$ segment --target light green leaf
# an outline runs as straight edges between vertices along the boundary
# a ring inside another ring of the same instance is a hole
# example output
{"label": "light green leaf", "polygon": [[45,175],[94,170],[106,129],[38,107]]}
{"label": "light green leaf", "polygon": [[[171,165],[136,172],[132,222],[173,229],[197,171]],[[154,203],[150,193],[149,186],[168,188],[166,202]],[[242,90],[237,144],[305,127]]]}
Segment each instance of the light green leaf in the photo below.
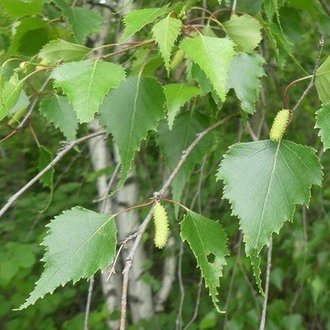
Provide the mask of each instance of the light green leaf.
{"label": "light green leaf", "polygon": [[19,97],[15,105],[13,106],[9,112],[9,115],[10,119],[8,123],[9,127],[14,125],[19,124],[21,118],[25,115],[27,108],[30,103],[29,98],[26,94],[24,90],[21,90],[20,96]]}
{"label": "light green leaf", "polygon": [[321,141],[323,142],[324,149],[329,149],[330,147],[330,104],[328,104],[323,106],[320,110],[316,112],[316,128],[319,128],[319,136],[321,137]]}
{"label": "light green leaf", "polygon": [[112,134],[118,147],[122,165],[121,170],[121,179],[119,185],[124,182],[129,172],[136,151],[138,151],[142,140],[146,138],[148,131],[157,129],[158,122],[164,115],[164,108],[165,98],[163,89],[159,82],[154,78],[139,75],[129,78],[120,84],[118,89],[110,92],[106,97],[101,107],[100,112],[101,118],[106,127],[108,132]]}
{"label": "light green leaf", "polygon": [[82,45],[77,44],[73,43],[60,39],[56,39],[51,41],[44,46],[39,52],[38,56],[41,60],[41,64],[47,64],[54,65],[60,62],[68,62],[77,61],[83,59],[91,50],[91,49]]}
{"label": "light green leaf", "polygon": [[[45,147],[41,145],[39,149],[38,170],[40,171],[44,169],[53,159],[52,153]],[[43,187],[48,187],[52,190],[53,184],[53,180],[54,172],[55,172],[54,168],[52,168],[46,172],[40,179],[41,184],[42,182]]]}
{"label": "light green leaf", "polygon": [[236,56],[235,56],[230,66],[228,84],[228,89],[233,88],[237,96],[241,102],[242,109],[248,113],[252,114],[255,110],[255,103],[258,99],[260,87],[260,78],[265,75],[263,68],[264,60],[260,55],[256,54],[251,55],[245,54],[241,54]]}
{"label": "light green leaf", "polygon": [[170,129],[174,128],[173,127],[174,120],[181,108],[183,106],[194,97],[198,96],[202,94],[201,90],[197,87],[181,83],[175,83],[169,84],[164,86],[165,93],[166,97],[167,108],[168,124]]}
{"label": "light green leaf", "polygon": [[315,83],[319,98],[323,104],[326,104],[330,102],[330,56],[328,56],[324,63],[317,69]]}
{"label": "light green leaf", "polygon": [[124,33],[121,38],[121,42],[122,41],[133,35],[137,32],[141,30],[145,25],[152,23],[155,19],[164,15],[167,13],[168,5],[160,8],[152,8],[135,10],[127,14],[123,19],[125,27]]}
{"label": "light green leaf", "polygon": [[183,40],[180,47],[186,52],[186,56],[199,65],[211,82],[217,94],[223,102],[225,101],[227,89],[226,84],[230,65],[235,53],[233,42],[227,38],[222,38],[208,37],[201,35],[196,37]]}
{"label": "light green leaf", "polygon": [[53,123],[55,127],[60,129],[68,141],[69,140],[74,140],[76,137],[76,132],[78,127],[78,123],[76,114],[71,104],[68,103],[67,97],[63,96],[54,95],[50,97],[43,99],[40,105],[40,111],[49,121]]}
{"label": "light green leaf", "polygon": [[[178,115],[176,119],[172,130],[169,129],[166,121],[162,121],[159,126],[158,133],[158,140],[162,153],[164,156],[171,171],[173,171],[181,157],[184,150],[196,139],[196,135],[206,129],[209,125],[209,118],[202,114],[195,111],[193,112],[186,112]],[[200,163],[205,155],[205,150],[210,150],[213,146],[215,141],[214,134],[211,133],[204,137],[191,153],[177,174],[171,185],[173,200],[180,202],[183,190],[190,174],[196,164]]]}
{"label": "light green leaf", "polygon": [[153,35],[158,45],[163,58],[164,58],[165,66],[169,75],[170,69],[170,62],[172,50],[175,43],[177,39],[180,34],[182,28],[182,24],[181,20],[172,17],[169,15],[156,24],[154,26],[152,30]]}
{"label": "light green leaf", "polygon": [[196,258],[206,285],[209,289],[209,293],[212,299],[214,305],[218,312],[221,312],[218,305],[218,289],[220,285],[220,281],[219,278],[222,277],[222,272],[223,268],[226,264],[225,258],[229,253],[227,246],[227,240],[226,235],[221,225],[217,222],[213,221],[191,211],[188,211],[181,224],[181,236],[183,241],[187,240]]}
{"label": "light green leaf", "polygon": [[227,34],[238,46],[239,50],[251,53],[253,52],[260,42],[262,38],[261,33],[261,26],[258,20],[253,17],[245,14],[241,16],[232,15],[229,21],[224,22],[223,25]]}
{"label": "light green leaf", "polygon": [[7,116],[14,107],[18,101],[20,97],[22,90],[22,85],[21,81],[19,81],[17,76],[15,73],[10,79],[9,81],[5,82],[1,82],[0,87],[0,120]]}
{"label": "light green leaf", "polygon": [[32,0],[28,1],[20,0],[1,0],[0,4],[0,8],[2,6],[4,10],[10,17],[15,18],[26,16],[38,15],[41,14],[42,9],[44,2],[44,0]]}
{"label": "light green leaf", "polygon": [[72,28],[73,33],[75,38],[79,43],[84,44],[88,36],[92,34],[100,31],[101,26],[103,19],[101,14],[95,10],[86,8],[77,7],[73,7],[67,3],[63,0],[56,0],[56,4],[62,11],[64,15],[67,19]]}
{"label": "light green leaf", "polygon": [[61,65],[54,70],[51,76],[55,81],[54,86],[62,89],[64,93],[68,96],[69,101],[73,104],[74,110],[76,111],[79,122],[90,122],[93,118],[103,100],[104,96],[108,93],[110,89],[118,87],[120,83],[125,77],[125,70],[119,65],[103,61],[98,61],[86,60],[83,61],[68,63]]}
{"label": "light green leaf", "polygon": [[246,254],[251,257],[259,289],[261,289],[260,272],[260,261],[259,254],[264,245],[268,245],[273,232],[278,233],[285,221],[291,221],[294,213],[296,204],[308,205],[310,198],[310,190],[312,185],[321,185],[322,179],[322,168],[313,148],[296,144],[290,141],[283,140],[278,143],[267,140],[254,142],[235,144],[229,149],[221,163],[216,178],[223,180],[224,184],[223,196],[230,201],[232,208],[232,214],[239,217],[241,230],[243,230]]}
{"label": "light green leaf", "polygon": [[75,207],[57,216],[46,226],[50,229],[42,244],[46,247],[46,252],[42,260],[46,263],[44,270],[34,289],[25,303],[17,309],[22,310],[35,303],[38,299],[42,298],[48,293],[52,293],[58,286],[63,286],[71,280],[75,283],[82,278],[89,278],[99,270],[102,270],[111,263],[114,257],[116,248],[116,229],[114,219],[108,215],[98,213],[79,207]]}

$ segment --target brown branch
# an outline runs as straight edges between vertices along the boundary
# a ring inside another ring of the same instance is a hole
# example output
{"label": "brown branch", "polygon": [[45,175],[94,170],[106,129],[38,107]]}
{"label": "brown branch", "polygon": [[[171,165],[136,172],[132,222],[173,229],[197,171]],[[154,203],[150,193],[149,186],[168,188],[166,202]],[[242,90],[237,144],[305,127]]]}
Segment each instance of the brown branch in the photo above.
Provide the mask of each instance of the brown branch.
{"label": "brown branch", "polygon": [[270,273],[271,269],[272,249],[272,240],[271,238],[269,245],[267,255],[267,264],[266,273],[265,290],[265,294],[262,311],[260,323],[259,330],[263,330],[265,329],[266,319],[267,310],[269,291]]}
{"label": "brown branch", "polygon": [[79,144],[97,136],[106,134],[105,130],[100,132],[92,133],[71,142],[66,145],[63,149],[59,151],[56,157],[42,170],[35,176],[26,184],[22,188],[9,198],[8,202],[1,208],[0,213],[0,219],[4,215],[9,208],[13,205],[20,196],[24,193],[36,182],[50,169],[54,167],[69,151]]}
{"label": "brown branch", "polygon": [[[121,303],[121,311],[120,326],[120,330],[124,330],[126,327],[127,303],[128,284],[129,274],[137,248],[148,225],[152,218],[153,212],[153,206],[144,220],[138,228],[137,235],[135,239],[131,249],[128,254],[126,259],[126,263],[123,272],[123,283]],[[232,118],[237,116],[237,114],[232,114],[214,124],[200,133],[197,134],[195,139],[190,145],[182,154],[180,159],[176,166],[168,178],[159,191],[154,193],[153,195],[155,199],[161,198],[166,192],[170,186],[172,182],[178,173],[182,166],[186,161],[193,150],[206,135]]]}
{"label": "brown branch", "polygon": [[312,76],[312,78],[309,84],[294,107],[293,106],[292,112],[294,112],[298,109],[305,98],[310,91],[313,87],[315,83],[316,75],[317,70],[320,64],[320,61],[322,52],[324,45],[324,38],[325,37],[321,36],[318,46],[318,53],[317,57],[313,71]]}

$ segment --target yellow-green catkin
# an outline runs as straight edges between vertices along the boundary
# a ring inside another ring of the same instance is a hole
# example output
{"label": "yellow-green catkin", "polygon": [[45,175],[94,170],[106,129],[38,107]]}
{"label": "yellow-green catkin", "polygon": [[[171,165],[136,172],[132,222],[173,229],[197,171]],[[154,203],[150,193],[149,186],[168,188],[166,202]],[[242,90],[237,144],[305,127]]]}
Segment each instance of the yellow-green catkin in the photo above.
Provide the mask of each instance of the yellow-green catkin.
{"label": "yellow-green catkin", "polygon": [[270,139],[273,141],[277,142],[281,140],[288,125],[290,120],[291,114],[290,110],[286,109],[283,109],[278,112],[273,122],[273,124],[270,131]]}
{"label": "yellow-green catkin", "polygon": [[155,230],[155,234],[154,243],[157,248],[161,249],[165,247],[169,236],[170,231],[169,228],[169,223],[167,214],[163,206],[158,202],[155,203],[153,218],[154,218]]}

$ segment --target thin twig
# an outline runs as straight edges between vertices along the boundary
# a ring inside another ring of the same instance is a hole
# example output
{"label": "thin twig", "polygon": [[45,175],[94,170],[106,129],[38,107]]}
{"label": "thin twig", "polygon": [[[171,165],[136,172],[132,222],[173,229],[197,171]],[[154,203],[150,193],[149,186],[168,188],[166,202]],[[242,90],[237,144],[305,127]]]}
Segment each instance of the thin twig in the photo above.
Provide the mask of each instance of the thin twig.
{"label": "thin twig", "polygon": [[178,278],[180,291],[180,295],[179,306],[176,321],[176,330],[181,330],[182,328],[182,318],[183,304],[185,295],[185,291],[182,278],[182,263],[183,247],[183,243],[181,240],[180,245],[180,249],[178,261]]}
{"label": "thin twig", "polygon": [[118,162],[112,175],[109,181],[106,192],[105,192],[104,196],[100,197],[101,198],[95,199],[94,198],[93,203],[95,203],[103,201],[103,203],[113,195],[109,194],[112,187],[116,179],[120,169],[122,163]]}
{"label": "thin twig", "polygon": [[[146,217],[139,227],[137,233],[137,235],[131,249],[128,254],[126,259],[126,263],[123,272],[123,282],[121,302],[121,311],[120,326],[120,330],[124,330],[126,326],[127,303],[128,283],[128,279],[129,273],[137,248],[148,225],[152,218],[153,212],[153,207],[151,209]],[[182,166],[186,161],[193,150],[206,135],[232,118],[237,116],[237,114],[232,114],[217,122],[200,133],[197,134],[195,139],[190,145],[182,154],[180,159],[176,166],[168,178],[159,191],[154,193],[154,198],[161,198],[166,192]]]}
{"label": "thin twig", "polygon": [[6,136],[0,140],[0,144],[1,143],[5,141],[14,135],[20,130],[24,127],[25,124],[29,119],[38,101],[38,97],[45,88],[47,85],[50,79],[49,76],[41,87],[37,94],[33,100],[26,114],[23,119],[16,128],[12,131]]}
{"label": "thin twig", "polygon": [[269,245],[267,255],[267,265],[266,274],[265,289],[265,293],[262,311],[260,322],[259,330],[263,330],[265,329],[266,319],[267,310],[268,300],[269,291],[270,275],[271,268],[272,250],[272,240],[271,238]]}
{"label": "thin twig", "polygon": [[318,46],[318,53],[314,68],[311,80],[309,84],[294,107],[292,110],[292,112],[294,112],[298,109],[305,98],[310,91],[313,87],[315,83],[316,75],[317,70],[320,64],[320,61],[322,52],[324,45],[324,38],[325,37],[321,36]]}
{"label": "thin twig", "polygon": [[85,312],[84,325],[84,330],[88,330],[88,318],[90,311],[91,301],[93,289],[94,283],[94,276],[92,276],[90,280],[90,282],[89,286],[87,299]]}
{"label": "thin twig", "polygon": [[8,199],[8,202],[1,208],[0,213],[0,218],[5,214],[8,209],[12,206],[21,195],[25,192],[36,182],[50,169],[54,167],[69,151],[79,144],[97,136],[106,134],[105,130],[100,132],[92,133],[88,135],[82,137],[67,144],[63,149],[59,151],[56,157],[42,170],[18,191]]}
{"label": "thin twig", "polygon": [[201,295],[202,289],[203,279],[201,275],[200,280],[198,286],[196,301],[196,303],[193,315],[191,319],[188,323],[184,328],[183,330],[187,330],[193,323],[196,319],[198,315],[199,308]]}

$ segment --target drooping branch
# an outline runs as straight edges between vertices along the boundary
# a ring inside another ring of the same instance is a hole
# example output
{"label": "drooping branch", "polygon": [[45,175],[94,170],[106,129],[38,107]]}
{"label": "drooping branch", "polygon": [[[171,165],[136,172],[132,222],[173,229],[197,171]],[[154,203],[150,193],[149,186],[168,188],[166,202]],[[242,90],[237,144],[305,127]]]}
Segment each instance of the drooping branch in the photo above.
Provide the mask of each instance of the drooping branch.
{"label": "drooping branch", "polygon": [[[126,327],[127,303],[128,284],[129,274],[137,248],[141,241],[142,237],[148,226],[152,218],[153,213],[153,209],[152,207],[148,214],[137,230],[137,234],[130,251],[127,255],[126,259],[126,263],[123,272],[123,283],[121,303],[121,311],[120,326],[120,330],[124,330]],[[176,166],[172,172],[159,191],[153,194],[156,199],[161,198],[167,191],[176,176],[181,168],[187,160],[189,156],[194,149],[199,143],[202,139],[212,131],[228,121],[232,118],[238,115],[235,113],[217,122],[208,128],[201,132],[197,134],[195,139],[189,146],[182,154],[180,159]]]}
{"label": "drooping branch", "polygon": [[7,203],[1,208],[0,213],[0,219],[6,212],[17,200],[22,195],[35,183],[49,170],[55,166],[68,152],[78,145],[84,142],[97,136],[104,135],[107,133],[104,131],[99,131],[101,132],[92,133],[75,140],[66,144],[64,148],[60,149],[58,153],[54,159],[43,169],[27,183],[24,186],[8,199]]}

